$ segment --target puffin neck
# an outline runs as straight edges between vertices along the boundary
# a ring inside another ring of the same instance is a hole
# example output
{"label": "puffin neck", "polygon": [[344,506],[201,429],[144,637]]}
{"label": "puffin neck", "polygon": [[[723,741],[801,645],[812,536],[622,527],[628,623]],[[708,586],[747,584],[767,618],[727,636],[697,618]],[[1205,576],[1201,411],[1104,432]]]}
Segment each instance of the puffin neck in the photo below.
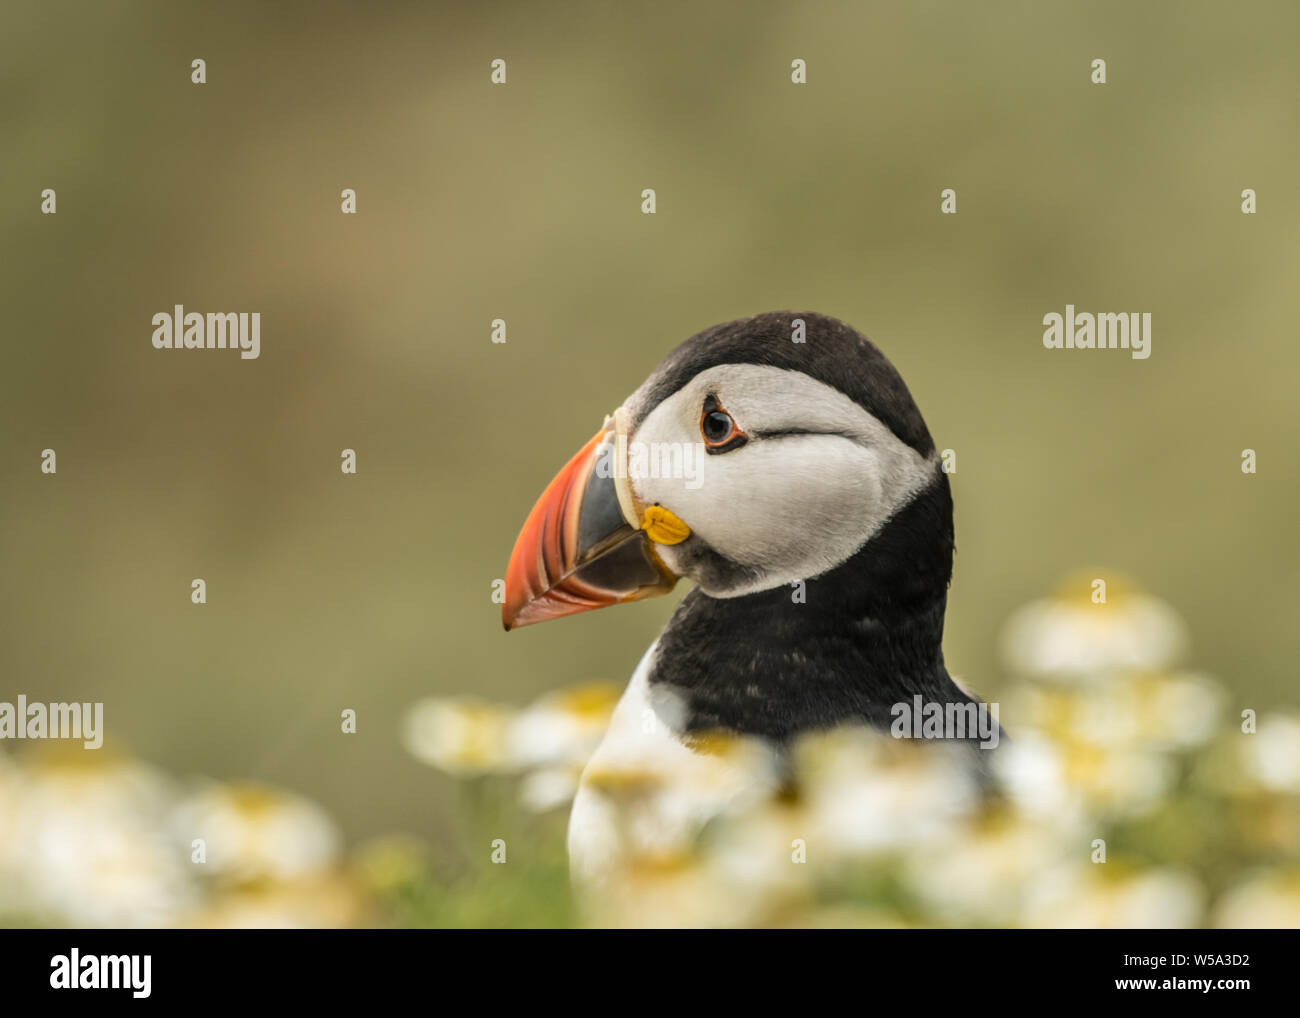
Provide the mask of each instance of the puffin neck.
{"label": "puffin neck", "polygon": [[941,474],[846,562],[807,583],[802,603],[791,585],[734,598],[714,598],[692,589],[660,637],[649,681],[667,685],[686,702],[686,730],[725,729],[782,741],[802,731],[853,722],[889,727],[892,706],[916,696],[967,703],[971,698],[953,683],[944,666],[941,645],[948,582],[951,576],[953,544],[951,496],[946,475]]}

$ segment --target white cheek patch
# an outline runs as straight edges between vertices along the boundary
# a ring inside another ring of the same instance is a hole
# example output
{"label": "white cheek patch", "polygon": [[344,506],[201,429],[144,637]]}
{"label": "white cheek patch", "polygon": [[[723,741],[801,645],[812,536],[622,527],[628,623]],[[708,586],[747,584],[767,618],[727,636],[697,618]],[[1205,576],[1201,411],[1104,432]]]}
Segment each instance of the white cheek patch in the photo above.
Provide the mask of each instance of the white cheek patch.
{"label": "white cheek patch", "polygon": [[[684,477],[633,478],[635,499],[643,505],[659,502],[678,516],[716,552],[759,575],[746,587],[706,592],[713,596],[734,596],[820,575],[851,557],[935,476],[938,456],[923,457],[862,407],[837,390],[796,371],[760,365],[721,365],[703,372],[648,414],[632,441],[654,445],[700,441],[699,420],[705,397],[713,395],[751,439],[746,445],[723,454],[704,456],[693,482]],[[681,556],[675,547],[659,547],[663,561],[678,572]]]}

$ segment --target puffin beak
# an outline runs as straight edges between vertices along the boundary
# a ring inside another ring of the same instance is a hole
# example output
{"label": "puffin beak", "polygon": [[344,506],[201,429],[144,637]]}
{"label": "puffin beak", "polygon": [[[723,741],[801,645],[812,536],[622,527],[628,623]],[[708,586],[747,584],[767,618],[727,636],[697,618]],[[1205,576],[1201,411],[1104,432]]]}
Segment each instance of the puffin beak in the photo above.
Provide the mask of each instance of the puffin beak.
{"label": "puffin beak", "polygon": [[[654,514],[662,509],[647,510],[645,528],[633,524],[637,514],[626,479],[626,443],[614,419],[607,419],[601,430],[581,448],[548,485],[529,514],[516,541],[507,567],[502,617],[505,630],[611,605],[662,595],[671,590],[678,578],[660,559],[649,534],[665,535]],[[660,543],[675,543],[673,535]]]}

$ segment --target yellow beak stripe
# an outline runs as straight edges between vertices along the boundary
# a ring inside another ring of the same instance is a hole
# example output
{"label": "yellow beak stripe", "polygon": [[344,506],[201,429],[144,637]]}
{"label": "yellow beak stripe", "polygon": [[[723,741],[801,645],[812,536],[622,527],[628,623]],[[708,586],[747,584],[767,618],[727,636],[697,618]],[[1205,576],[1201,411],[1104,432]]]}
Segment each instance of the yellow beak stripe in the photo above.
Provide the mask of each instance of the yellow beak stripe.
{"label": "yellow beak stripe", "polygon": [[690,536],[691,530],[685,523],[669,510],[659,505],[652,505],[646,508],[642,518],[641,527],[653,542],[665,545],[674,545],[680,543]]}

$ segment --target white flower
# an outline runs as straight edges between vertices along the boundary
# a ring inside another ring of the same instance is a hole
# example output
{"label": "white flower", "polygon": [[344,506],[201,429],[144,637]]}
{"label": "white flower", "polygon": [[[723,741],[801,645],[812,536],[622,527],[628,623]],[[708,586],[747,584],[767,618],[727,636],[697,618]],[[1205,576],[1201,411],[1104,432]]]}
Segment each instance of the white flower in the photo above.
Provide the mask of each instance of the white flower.
{"label": "white flower", "polygon": [[1164,752],[1201,746],[1214,735],[1226,696],[1217,682],[1205,676],[1189,673],[1114,673],[1087,686],[1032,684],[1015,689],[1007,696],[1003,718],[1016,735],[1032,730],[1060,743],[1083,743],[1094,747]]}
{"label": "white flower", "polygon": [[515,765],[509,750],[507,735],[516,711],[472,697],[449,699],[424,699],[415,704],[406,717],[403,738],[406,748],[421,761],[453,774],[499,773],[512,771]]}
{"label": "white flower", "polygon": [[1222,896],[1214,910],[1213,925],[1219,928],[1300,928],[1300,867],[1287,870],[1259,871],[1248,876]]}
{"label": "white flower", "polygon": [[323,870],[339,858],[340,837],[332,821],[317,805],[296,795],[256,784],[214,785],[194,794],[178,806],[171,823],[178,840],[188,846],[195,838],[204,840],[206,863],[197,865],[201,872],[237,881],[290,879]]}
{"label": "white flower", "polygon": [[10,890],[2,895],[8,907],[31,913],[47,921],[74,926],[133,927],[170,925],[197,898],[186,854],[172,841],[166,828],[166,813],[175,795],[169,780],[146,766],[105,755],[59,757],[26,764],[10,772],[3,795],[9,799],[0,858],[9,875]]}
{"label": "white flower", "polygon": [[1243,735],[1240,745],[1243,766],[1248,776],[1264,788],[1275,792],[1300,793],[1300,715],[1275,713],[1264,715],[1259,719],[1255,735]]}
{"label": "white flower", "polygon": [[520,800],[526,808],[539,813],[557,809],[571,803],[577,791],[580,772],[571,767],[556,766],[538,769],[525,776],[520,784]]}
{"label": "white flower", "polygon": [[704,848],[711,868],[718,873],[719,882],[733,889],[736,896],[748,898],[755,914],[782,906],[805,893],[819,867],[816,855],[822,851],[808,813],[796,805],[770,798],[738,813],[726,815],[705,837]]}
{"label": "white flower", "polygon": [[751,925],[755,918],[754,900],[723,884],[712,869],[701,859],[691,854],[672,854],[651,858],[645,855],[629,861],[611,874],[600,886],[599,891],[580,894],[579,904],[585,925],[606,928],[668,928],[731,927]]}
{"label": "white flower", "polygon": [[[536,782],[553,791],[558,788],[557,777],[560,767],[574,772],[574,780],[601,741],[618,698],[617,688],[605,683],[590,683],[547,694],[523,710],[470,697],[443,699],[431,698],[420,701],[408,713],[404,733],[405,746],[420,760],[452,774],[511,774],[538,768],[549,771]],[[531,792],[525,797],[530,803],[536,798]],[[550,795],[542,795],[539,801],[549,801]]]}
{"label": "white flower", "polygon": [[1068,743],[1052,740],[1033,730],[1018,731],[1014,740],[998,751],[993,767],[1017,807],[1034,817],[1053,816],[1068,824],[1079,824],[1086,818],[1131,818],[1143,815],[1158,805],[1173,783],[1177,771],[1171,761],[1160,753],[1123,747],[1099,747],[1082,742]]}
{"label": "white flower", "polygon": [[202,907],[187,918],[185,925],[197,928],[250,929],[285,929],[336,928],[364,924],[367,920],[365,899],[358,888],[342,877],[330,872],[286,881],[248,883],[223,889]]}
{"label": "white flower", "polygon": [[801,740],[796,749],[797,771],[802,782],[815,838],[829,853],[851,855],[896,850],[940,836],[974,808],[978,796],[965,746],[953,746],[941,741],[897,740],[867,729],[847,728]]}
{"label": "white flower", "polygon": [[1130,686],[1135,700],[1134,710],[1139,720],[1137,737],[1146,742],[1184,748],[1200,746],[1210,740],[1217,728],[1227,696],[1219,683],[1206,675],[1195,673],[1161,673],[1134,677]]}
{"label": "white flower", "polygon": [[1204,890],[1194,876],[1174,868],[1152,868],[1136,872],[1119,868],[1119,864],[1080,862],[1037,873],[1026,873],[1031,884],[1023,920],[1024,925],[1039,928],[1121,928],[1182,929],[1199,925],[1205,898]]}
{"label": "white flower", "polygon": [[1222,730],[1207,752],[1200,757],[1194,775],[1198,783],[1215,794],[1237,800],[1261,798],[1284,810],[1289,802],[1294,809],[1300,789],[1300,712],[1260,712],[1254,732],[1245,732],[1235,726]]}
{"label": "white flower", "polygon": [[1110,576],[1105,604],[1091,602],[1091,578],[1082,574],[1069,580],[1058,595],[1032,602],[1015,613],[1004,628],[1002,643],[1005,659],[1020,673],[1071,683],[1116,671],[1158,670],[1173,664],[1186,645],[1186,629],[1180,618],[1165,602],[1137,591],[1124,579]]}
{"label": "white flower", "polygon": [[582,767],[591,756],[604,736],[619,695],[617,688],[608,683],[591,683],[562,690],[543,696],[512,719],[506,734],[509,755],[515,766],[523,768],[564,763]]}
{"label": "white flower", "polygon": [[591,793],[587,807],[602,817],[601,826],[612,832],[607,851],[601,853],[611,860],[654,860],[691,854],[702,827],[715,817],[740,814],[763,802],[778,782],[778,758],[772,747],[761,740],[717,732],[691,735],[689,751],[684,746],[673,752],[662,752],[654,741],[645,746],[625,746],[622,751],[592,762],[583,775],[584,787]]}
{"label": "white flower", "polygon": [[936,915],[950,921],[965,924],[1015,925],[1022,906],[1028,875],[1060,865],[1085,842],[1078,834],[1056,823],[1031,820],[1010,809],[998,809],[909,852],[904,860],[904,871],[910,891]]}

